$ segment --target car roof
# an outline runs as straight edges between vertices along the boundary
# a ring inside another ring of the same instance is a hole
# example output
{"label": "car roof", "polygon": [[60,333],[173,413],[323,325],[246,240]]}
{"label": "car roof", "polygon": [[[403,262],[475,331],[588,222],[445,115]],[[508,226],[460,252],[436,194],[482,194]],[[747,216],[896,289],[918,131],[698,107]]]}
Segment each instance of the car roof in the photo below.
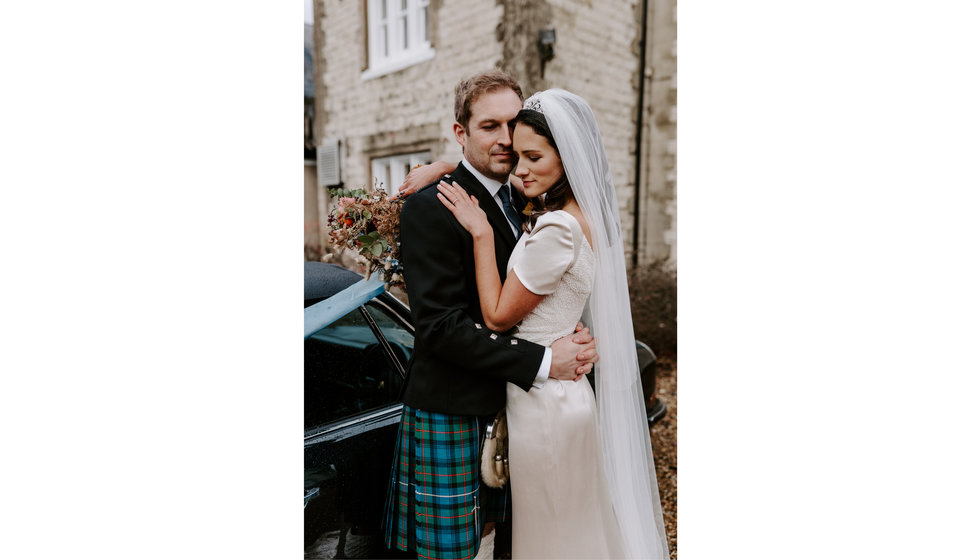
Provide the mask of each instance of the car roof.
{"label": "car roof", "polygon": [[363,279],[363,275],[354,272],[332,263],[314,262],[304,262],[304,299],[307,305],[316,302],[312,300],[320,300],[330,297]]}

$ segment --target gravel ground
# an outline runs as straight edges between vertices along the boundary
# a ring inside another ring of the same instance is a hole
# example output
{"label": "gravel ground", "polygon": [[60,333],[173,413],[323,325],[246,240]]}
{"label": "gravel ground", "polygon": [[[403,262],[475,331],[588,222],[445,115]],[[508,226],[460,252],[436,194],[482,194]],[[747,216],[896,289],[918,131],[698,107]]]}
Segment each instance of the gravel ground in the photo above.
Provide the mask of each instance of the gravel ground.
{"label": "gravel ground", "polygon": [[672,560],[677,558],[676,506],[677,502],[677,458],[676,453],[677,431],[677,406],[676,389],[677,385],[676,364],[668,360],[658,361],[656,388],[657,396],[667,407],[667,414],[650,429],[657,477],[664,518],[665,528]]}

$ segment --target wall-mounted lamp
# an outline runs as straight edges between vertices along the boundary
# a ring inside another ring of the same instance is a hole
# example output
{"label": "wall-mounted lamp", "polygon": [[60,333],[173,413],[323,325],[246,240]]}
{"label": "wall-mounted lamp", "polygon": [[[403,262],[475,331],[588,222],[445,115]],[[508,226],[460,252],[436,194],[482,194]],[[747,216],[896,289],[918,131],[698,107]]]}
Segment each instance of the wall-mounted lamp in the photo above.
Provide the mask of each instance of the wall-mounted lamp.
{"label": "wall-mounted lamp", "polygon": [[539,32],[538,50],[542,65],[542,76],[544,71],[544,64],[548,61],[554,58],[554,45],[556,40],[555,29],[544,29]]}

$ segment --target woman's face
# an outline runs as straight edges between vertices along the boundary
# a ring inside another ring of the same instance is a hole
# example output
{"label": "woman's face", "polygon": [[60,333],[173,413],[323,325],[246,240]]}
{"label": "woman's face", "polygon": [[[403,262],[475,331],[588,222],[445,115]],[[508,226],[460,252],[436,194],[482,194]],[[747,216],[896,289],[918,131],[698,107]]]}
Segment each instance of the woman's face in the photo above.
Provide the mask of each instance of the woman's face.
{"label": "woman's face", "polygon": [[546,192],[559,181],[563,174],[563,169],[560,157],[555,149],[550,145],[545,137],[538,134],[528,125],[521,123],[517,123],[513,135],[513,146],[518,158],[514,174],[522,180],[524,184],[525,197],[537,197]]}

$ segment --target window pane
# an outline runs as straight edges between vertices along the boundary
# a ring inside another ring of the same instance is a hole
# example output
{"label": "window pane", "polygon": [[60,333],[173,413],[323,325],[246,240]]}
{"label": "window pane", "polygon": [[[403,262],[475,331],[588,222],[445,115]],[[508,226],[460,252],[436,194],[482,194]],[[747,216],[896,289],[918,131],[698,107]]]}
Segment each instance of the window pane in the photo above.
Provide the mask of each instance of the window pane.
{"label": "window pane", "polygon": [[403,15],[401,19],[402,21],[402,26],[403,48],[408,51],[409,45],[408,22],[407,15]]}
{"label": "window pane", "polygon": [[387,16],[387,0],[380,0],[381,12],[381,18],[386,20]]}
{"label": "window pane", "polygon": [[392,193],[401,185],[410,169],[421,163],[431,163],[431,157],[429,151],[423,151],[376,158],[371,160],[372,175],[379,181],[384,182],[385,192]]}
{"label": "window pane", "polygon": [[390,184],[392,188],[396,188],[402,184],[408,172],[407,163],[405,160],[394,160],[390,167]]}
{"label": "window pane", "polygon": [[359,308],[317,332],[304,342],[304,368],[305,372],[304,417],[305,428],[309,428],[396,402],[402,380],[401,376],[393,367],[390,359],[364,318]]}
{"label": "window pane", "polygon": [[386,190],[386,192],[390,191],[389,185],[391,185],[392,179],[391,167],[391,163],[384,166],[384,171],[382,175],[379,179],[381,182],[380,187]]}

